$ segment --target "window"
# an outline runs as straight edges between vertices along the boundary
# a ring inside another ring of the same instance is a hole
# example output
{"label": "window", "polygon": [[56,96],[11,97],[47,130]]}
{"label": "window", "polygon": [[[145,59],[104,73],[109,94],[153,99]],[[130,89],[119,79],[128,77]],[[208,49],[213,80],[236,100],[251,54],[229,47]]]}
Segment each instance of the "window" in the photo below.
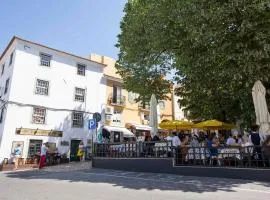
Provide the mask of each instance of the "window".
{"label": "window", "polygon": [[9,77],[6,81],[4,93],[5,95],[8,91],[9,85]]}
{"label": "window", "polygon": [[0,119],[0,123],[4,122],[3,121],[4,109],[3,107],[1,110]]}
{"label": "window", "polygon": [[3,64],[2,66],[1,77],[4,73],[5,67],[5,64]]}
{"label": "window", "polygon": [[77,74],[80,75],[85,76],[85,72],[86,66],[81,64],[77,64]]}
{"label": "window", "polygon": [[79,88],[76,87],[75,90],[75,101],[77,101],[84,102],[85,96],[85,89]]}
{"label": "window", "polygon": [[73,112],[72,117],[72,126],[75,127],[83,127],[83,113],[81,112]]}
{"label": "window", "polygon": [[41,53],[40,56],[40,62],[41,66],[51,67],[50,66],[50,64],[52,56],[47,54]]}
{"label": "window", "polygon": [[165,102],[164,101],[160,101],[159,104],[159,108],[161,109],[165,109]]}
{"label": "window", "polygon": [[46,113],[46,109],[37,107],[33,109],[33,111],[32,122],[36,124],[45,124]]}
{"label": "window", "polygon": [[14,53],[12,52],[11,56],[10,54],[10,58],[9,67],[13,62],[13,57]]}
{"label": "window", "polygon": [[44,95],[48,95],[49,89],[49,81],[48,81],[37,79],[36,85],[36,89],[35,93],[37,94]]}

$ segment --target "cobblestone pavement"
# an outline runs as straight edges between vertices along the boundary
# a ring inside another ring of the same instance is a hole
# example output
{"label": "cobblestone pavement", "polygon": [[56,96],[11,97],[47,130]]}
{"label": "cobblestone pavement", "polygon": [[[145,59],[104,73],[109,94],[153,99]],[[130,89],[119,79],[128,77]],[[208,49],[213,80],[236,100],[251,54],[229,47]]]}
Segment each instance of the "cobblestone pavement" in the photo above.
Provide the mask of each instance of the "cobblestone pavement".
{"label": "cobblestone pavement", "polygon": [[214,178],[190,177],[164,174],[142,173],[117,171],[113,170],[91,169],[87,168],[92,163],[74,163],[52,167],[49,167],[44,170],[38,171],[30,171],[18,172],[0,173],[0,199],[3,200],[32,200],[37,199],[41,200],[50,199],[73,199],[114,200],[133,200],[137,199],[174,200],[184,199],[191,200],[199,199],[206,200],[216,199],[221,200],[229,199],[246,200],[255,199],[268,200],[270,195],[270,183],[257,182],[242,180],[237,180]]}

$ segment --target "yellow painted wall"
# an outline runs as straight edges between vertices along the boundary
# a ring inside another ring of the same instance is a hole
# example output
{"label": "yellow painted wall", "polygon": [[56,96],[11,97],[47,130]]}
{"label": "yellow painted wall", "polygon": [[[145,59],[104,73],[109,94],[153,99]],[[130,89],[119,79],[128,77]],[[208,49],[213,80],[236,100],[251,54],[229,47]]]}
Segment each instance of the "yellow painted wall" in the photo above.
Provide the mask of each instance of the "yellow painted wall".
{"label": "yellow painted wall", "polygon": [[[127,123],[131,122],[135,123],[142,124],[141,116],[140,111],[138,107],[138,103],[130,103],[128,99],[128,91],[122,89],[122,95],[126,97],[126,106],[122,108],[122,124],[124,125]],[[115,65],[116,61],[112,58],[95,54],[91,54],[90,57],[91,60],[107,65],[104,69],[104,75],[106,75],[120,79],[121,79],[121,76],[116,73],[117,71],[115,67]],[[161,120],[167,119],[172,121],[173,117],[173,110],[172,101],[170,100],[164,100],[165,104],[165,109],[160,110],[161,118]],[[106,92],[107,96],[106,98],[108,106],[111,106],[108,104],[108,100],[110,96],[113,92],[113,85],[115,84],[120,86],[123,84],[117,81],[107,80],[107,88]],[[172,94],[168,94],[171,99],[172,99]],[[118,106],[117,109],[121,109]],[[145,112],[148,113],[149,115],[149,112]]]}

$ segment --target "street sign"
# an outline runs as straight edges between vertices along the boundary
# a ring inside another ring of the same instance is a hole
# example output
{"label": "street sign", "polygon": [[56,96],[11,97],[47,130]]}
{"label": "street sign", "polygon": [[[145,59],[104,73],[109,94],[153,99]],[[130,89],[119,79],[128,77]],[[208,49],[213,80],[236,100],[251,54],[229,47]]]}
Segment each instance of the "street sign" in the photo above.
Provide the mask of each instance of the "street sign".
{"label": "street sign", "polygon": [[94,119],[90,119],[88,122],[88,129],[91,130],[98,128],[96,126],[96,120]]}
{"label": "street sign", "polygon": [[101,114],[97,112],[93,114],[93,119],[97,120],[96,121],[96,122],[100,122],[102,117],[101,118]]}

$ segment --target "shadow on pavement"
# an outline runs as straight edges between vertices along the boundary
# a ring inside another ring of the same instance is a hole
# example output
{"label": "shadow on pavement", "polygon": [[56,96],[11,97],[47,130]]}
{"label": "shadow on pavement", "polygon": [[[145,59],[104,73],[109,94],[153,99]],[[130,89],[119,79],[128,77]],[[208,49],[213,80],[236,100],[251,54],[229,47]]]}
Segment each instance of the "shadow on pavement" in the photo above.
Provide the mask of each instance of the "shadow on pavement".
{"label": "shadow on pavement", "polygon": [[41,171],[34,171],[14,172],[6,173],[6,176],[10,178],[33,180],[39,180],[52,179],[50,180],[68,181],[73,183],[77,182],[94,183],[102,183],[112,185],[112,186],[137,190],[145,189],[146,190],[155,190],[153,189],[162,190],[176,191],[191,192],[199,193],[210,192],[222,191],[231,192],[236,192],[235,188],[244,185],[244,187],[252,190],[254,186],[264,189],[269,190],[270,183],[264,182],[257,182],[246,180],[230,179],[216,178],[196,177],[162,174],[147,173],[129,172],[109,170],[98,169],[70,171],[51,171],[46,169]]}

